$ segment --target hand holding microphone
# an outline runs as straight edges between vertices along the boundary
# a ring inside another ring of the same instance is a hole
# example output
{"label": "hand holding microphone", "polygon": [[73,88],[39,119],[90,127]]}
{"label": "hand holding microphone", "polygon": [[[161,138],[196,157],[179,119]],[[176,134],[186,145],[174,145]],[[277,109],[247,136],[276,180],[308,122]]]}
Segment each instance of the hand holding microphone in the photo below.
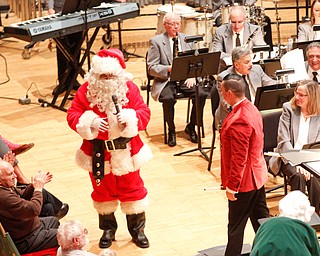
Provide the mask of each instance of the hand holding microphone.
{"label": "hand holding microphone", "polygon": [[117,96],[116,95],[112,95],[112,100],[114,103],[116,110],[116,115],[118,123],[119,126],[121,131],[125,129],[126,125],[126,118],[121,111],[120,106],[118,102]]}

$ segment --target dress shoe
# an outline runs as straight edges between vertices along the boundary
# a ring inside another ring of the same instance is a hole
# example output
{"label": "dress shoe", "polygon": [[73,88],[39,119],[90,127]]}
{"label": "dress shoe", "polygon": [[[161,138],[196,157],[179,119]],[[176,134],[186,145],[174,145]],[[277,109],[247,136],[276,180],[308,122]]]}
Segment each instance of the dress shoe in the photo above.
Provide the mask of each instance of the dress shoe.
{"label": "dress shoe", "polygon": [[148,248],[150,245],[148,240],[144,233],[140,233],[138,237],[137,238],[133,238],[132,240],[134,244],[135,243],[138,247],[143,248]]}
{"label": "dress shoe", "polygon": [[67,214],[69,210],[69,205],[67,203],[63,203],[62,207],[60,209],[56,215],[55,216],[58,220],[62,219]]}
{"label": "dress shoe", "polygon": [[198,138],[194,128],[193,126],[193,129],[192,129],[190,125],[187,125],[185,129],[185,132],[189,135],[191,142],[196,143],[198,143]]}
{"label": "dress shoe", "polygon": [[10,150],[16,155],[18,155],[24,153],[29,150],[34,146],[34,143],[30,143],[28,144],[24,144],[20,145],[16,148]]}
{"label": "dress shoe", "polygon": [[173,131],[174,132],[170,131],[169,130],[168,140],[168,144],[171,148],[172,147],[176,146],[176,133]]}

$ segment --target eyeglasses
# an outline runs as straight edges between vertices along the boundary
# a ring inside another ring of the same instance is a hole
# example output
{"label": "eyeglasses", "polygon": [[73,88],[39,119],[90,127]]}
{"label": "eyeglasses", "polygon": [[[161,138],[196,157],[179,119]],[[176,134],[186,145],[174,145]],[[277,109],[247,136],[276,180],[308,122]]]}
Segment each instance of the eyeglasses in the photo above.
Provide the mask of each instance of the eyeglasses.
{"label": "eyeglasses", "polygon": [[308,94],[304,94],[300,93],[295,90],[294,92],[295,96],[297,96],[302,99],[308,96]]}
{"label": "eyeglasses", "polygon": [[181,26],[181,22],[167,22],[164,24],[168,24],[166,25],[173,27],[177,26]]}

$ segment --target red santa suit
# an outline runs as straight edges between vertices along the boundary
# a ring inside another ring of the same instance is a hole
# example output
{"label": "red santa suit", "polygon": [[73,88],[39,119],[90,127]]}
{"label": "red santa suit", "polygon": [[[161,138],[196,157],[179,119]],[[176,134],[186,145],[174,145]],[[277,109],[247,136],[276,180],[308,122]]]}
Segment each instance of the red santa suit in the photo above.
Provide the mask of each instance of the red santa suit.
{"label": "red santa suit", "polygon": [[[150,118],[150,110],[143,100],[138,87],[133,83],[125,70],[125,65],[122,53],[116,49],[110,49],[108,50],[101,50],[92,60],[91,69],[89,73],[86,77],[88,81],[81,86],[78,90],[67,113],[67,119],[69,126],[83,138],[83,142],[76,154],[76,162],[83,169],[89,171],[93,187],[93,191],[91,195],[96,209],[100,215],[104,215],[113,214],[116,210],[120,201],[122,210],[126,215],[144,213],[148,205],[147,192],[140,174],[140,167],[153,156],[148,146],[144,144],[139,135],[139,131],[145,130]],[[104,150],[104,177],[101,182],[98,186],[92,174],[92,165],[93,139],[105,140],[113,140],[120,137],[132,138],[127,144],[125,149],[119,149],[109,152]],[[111,100],[111,96],[106,93],[100,93],[100,88],[95,86],[96,80],[91,78],[97,76],[97,74],[111,74],[116,77],[120,76],[126,78],[122,86],[126,88],[119,88],[125,96],[119,99],[120,110],[125,119],[125,127],[123,130],[119,127],[115,113],[116,109],[114,104]],[[101,132],[92,125],[95,118],[105,118],[109,125],[109,129],[105,132]]]}

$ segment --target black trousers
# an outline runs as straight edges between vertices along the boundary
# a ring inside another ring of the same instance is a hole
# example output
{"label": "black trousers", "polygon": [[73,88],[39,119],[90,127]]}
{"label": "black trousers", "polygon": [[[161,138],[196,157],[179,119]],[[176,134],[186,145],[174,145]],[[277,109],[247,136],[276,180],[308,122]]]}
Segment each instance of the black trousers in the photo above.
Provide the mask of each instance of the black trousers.
{"label": "black trousers", "polygon": [[228,201],[229,212],[228,217],[228,243],[226,249],[225,256],[236,256],[241,255],[245,227],[249,218],[256,233],[260,225],[257,219],[269,217],[269,210],[266,204],[266,198],[264,186],[262,188],[248,192],[239,193],[236,195],[237,199],[236,201]]}
{"label": "black trousers", "polygon": [[[161,92],[159,100],[163,104],[164,116],[166,121],[168,125],[169,131],[175,131],[175,126],[174,119],[175,113],[174,106],[177,100],[177,88],[175,82],[168,82]],[[192,97],[192,108],[190,118],[190,124],[194,127],[197,123],[197,118],[195,100],[195,86],[191,88],[187,88],[181,81],[182,86],[179,86],[178,92],[185,97]],[[202,86],[198,86],[199,98],[199,116],[202,125],[203,119],[203,111],[208,93],[204,90]]]}
{"label": "black trousers", "polygon": [[306,193],[306,187],[308,192],[308,197],[311,205],[315,207],[315,211],[319,216],[320,210],[320,184],[319,179],[315,177],[311,177],[310,180],[306,181],[304,177],[305,176],[300,173],[296,173],[296,168],[292,166],[289,164],[284,164],[282,161],[280,169],[282,173],[288,177],[288,182],[291,188],[291,190],[299,190],[304,193]]}
{"label": "black trousers", "polygon": [[41,223],[40,227],[33,232],[29,237],[24,240],[19,242],[15,242],[15,244],[20,254],[24,254],[28,253],[47,249],[52,248],[58,246],[57,237],[57,230],[60,224],[57,218],[53,217],[47,217],[43,218],[40,218],[40,223]]}

